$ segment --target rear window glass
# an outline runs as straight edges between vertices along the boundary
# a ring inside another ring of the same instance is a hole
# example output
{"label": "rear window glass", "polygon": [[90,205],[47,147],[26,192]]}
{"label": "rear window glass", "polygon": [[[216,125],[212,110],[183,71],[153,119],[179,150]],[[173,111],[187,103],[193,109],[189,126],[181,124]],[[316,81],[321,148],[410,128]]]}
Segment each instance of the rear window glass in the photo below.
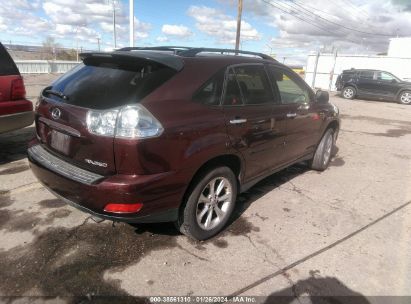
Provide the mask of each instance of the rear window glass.
{"label": "rear window glass", "polygon": [[347,79],[351,78],[355,76],[355,73],[351,71],[347,72],[348,71],[344,71],[342,75],[342,78]]}
{"label": "rear window glass", "polygon": [[3,45],[0,44],[0,74],[1,76],[8,75],[19,75],[19,72],[14,62]]}
{"label": "rear window glass", "polygon": [[374,77],[374,72],[372,71],[361,71],[360,74],[360,78],[365,79],[373,79]]}
{"label": "rear window glass", "polygon": [[157,88],[173,76],[176,72],[169,68],[159,65],[147,63],[143,64],[130,61],[120,62],[109,59],[105,61],[94,60],[80,65],[60,78],[52,85],[51,89],[62,93],[68,97],[66,101],[57,96],[50,94],[46,97],[59,101],[78,106],[96,109],[106,109],[138,102]]}

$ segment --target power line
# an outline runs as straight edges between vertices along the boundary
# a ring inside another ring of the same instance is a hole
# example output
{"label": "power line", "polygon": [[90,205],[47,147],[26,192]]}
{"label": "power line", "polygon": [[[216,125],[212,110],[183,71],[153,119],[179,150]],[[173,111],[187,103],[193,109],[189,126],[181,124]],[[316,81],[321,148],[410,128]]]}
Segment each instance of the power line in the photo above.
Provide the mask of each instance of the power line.
{"label": "power line", "polygon": [[[365,19],[363,20],[367,20],[371,17],[367,14],[366,14],[367,16],[366,17],[363,13],[362,15],[359,10],[354,6],[355,9],[351,10],[347,8],[349,7],[346,6],[351,6],[347,4],[349,3],[343,1],[341,2],[337,0],[331,2],[335,4],[335,5],[339,7],[351,15],[361,16],[361,17]],[[352,4],[351,7],[353,7]],[[362,11],[364,12],[363,9]]]}
{"label": "power line", "polygon": [[366,32],[364,31],[351,28],[338,23],[325,18],[319,15],[318,15],[311,11],[307,9],[302,5],[298,3],[294,2],[290,2],[306,11],[310,14],[325,21],[326,22],[330,23],[348,30],[364,34],[369,35],[382,36],[387,37],[391,37],[392,35],[381,34],[377,33]]}
{"label": "power line", "polygon": [[341,1],[347,4],[353,8],[355,12],[357,12],[362,11],[366,16],[367,14],[368,18],[371,18],[371,16],[365,11],[360,7],[359,7],[352,2],[351,0],[343,0]]}
{"label": "power line", "polygon": [[[292,16],[317,28],[325,32],[332,34],[332,36],[341,36],[341,34],[347,34],[345,33],[337,32],[330,30],[322,25],[320,25],[315,21],[317,20],[308,19],[304,16],[302,16],[297,12],[299,11],[294,10],[289,7],[284,8],[284,6],[279,6],[282,4],[278,3],[275,4],[270,1],[266,0],[261,0],[265,3],[274,7],[283,12]],[[345,36],[345,40],[355,44],[358,44],[359,42],[346,37]]]}
{"label": "power line", "polygon": [[[363,8],[355,6],[350,0],[350,3],[349,3],[343,0],[334,0],[336,1],[332,1],[332,2],[346,12],[354,17],[355,21],[362,23],[366,23],[367,26],[374,29],[375,31],[379,31],[382,29],[381,28],[374,25],[369,22],[373,17],[370,16]],[[348,6],[350,6],[355,9],[349,9],[346,4],[352,4]]]}
{"label": "power line", "polygon": [[313,26],[321,30],[329,33],[333,35],[336,35],[336,33],[329,30],[328,29],[311,22],[311,20],[308,20],[298,15],[294,14],[279,6],[267,0],[261,0],[265,3],[279,10],[296,18]]}
{"label": "power line", "polygon": [[[307,6],[310,8],[320,12],[329,16],[334,17],[336,17],[332,14],[329,14],[331,13],[325,11],[318,8],[316,8],[306,3],[303,4]],[[302,2],[300,1],[299,1],[300,3]],[[297,0],[293,0],[295,1]]]}

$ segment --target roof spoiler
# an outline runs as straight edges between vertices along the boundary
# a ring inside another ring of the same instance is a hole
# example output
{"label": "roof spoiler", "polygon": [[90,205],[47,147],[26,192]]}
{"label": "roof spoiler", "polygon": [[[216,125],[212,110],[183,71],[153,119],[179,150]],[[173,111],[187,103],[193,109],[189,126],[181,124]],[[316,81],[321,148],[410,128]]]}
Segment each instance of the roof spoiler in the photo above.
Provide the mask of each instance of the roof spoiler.
{"label": "roof spoiler", "polygon": [[141,61],[141,62],[146,61],[151,62],[165,66],[174,70],[178,72],[184,67],[184,62],[182,58],[174,55],[161,52],[151,52],[142,50],[133,52],[127,51],[101,52],[89,52],[80,54],[81,59],[86,63],[87,60],[93,58],[121,58],[126,59],[135,60],[136,62]]}

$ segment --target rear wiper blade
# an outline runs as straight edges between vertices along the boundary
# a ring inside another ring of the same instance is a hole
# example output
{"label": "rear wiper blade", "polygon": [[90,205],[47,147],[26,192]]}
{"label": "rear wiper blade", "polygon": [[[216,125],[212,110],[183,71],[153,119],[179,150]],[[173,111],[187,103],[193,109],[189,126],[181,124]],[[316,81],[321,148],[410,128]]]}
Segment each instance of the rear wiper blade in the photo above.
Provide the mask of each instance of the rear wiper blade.
{"label": "rear wiper blade", "polygon": [[44,89],[44,93],[54,95],[59,97],[65,100],[68,100],[68,96],[67,96],[61,92],[50,89],[46,89],[45,91]]}

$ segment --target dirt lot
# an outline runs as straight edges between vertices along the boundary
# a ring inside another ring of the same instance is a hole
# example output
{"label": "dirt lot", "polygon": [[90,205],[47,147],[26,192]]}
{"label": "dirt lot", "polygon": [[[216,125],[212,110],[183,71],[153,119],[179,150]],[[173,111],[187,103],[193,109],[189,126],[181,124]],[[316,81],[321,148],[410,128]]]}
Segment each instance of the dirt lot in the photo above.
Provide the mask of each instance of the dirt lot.
{"label": "dirt lot", "polygon": [[143,297],[153,295],[243,295],[258,296],[281,295],[328,295],[361,296],[356,303],[381,302],[380,298],[370,296],[411,295],[411,107],[390,103],[366,101],[347,101],[333,96],[332,101],[340,107],[343,123],[338,142],[338,152],[329,169],[322,173],[307,170],[303,165],[295,166],[269,177],[239,197],[235,218],[225,232],[206,242],[194,242],[178,234],[170,224],[144,225],[113,224],[109,222],[97,224],[87,215],[62,203],[41,186],[30,172],[25,154],[25,144],[34,131],[31,127],[0,137],[0,296],[63,296],[130,295]]}
{"label": "dirt lot", "polygon": [[36,101],[42,89],[49,85],[52,82],[56,79],[62,75],[60,74],[23,74],[23,78],[25,83],[26,88],[27,98],[33,101]]}

